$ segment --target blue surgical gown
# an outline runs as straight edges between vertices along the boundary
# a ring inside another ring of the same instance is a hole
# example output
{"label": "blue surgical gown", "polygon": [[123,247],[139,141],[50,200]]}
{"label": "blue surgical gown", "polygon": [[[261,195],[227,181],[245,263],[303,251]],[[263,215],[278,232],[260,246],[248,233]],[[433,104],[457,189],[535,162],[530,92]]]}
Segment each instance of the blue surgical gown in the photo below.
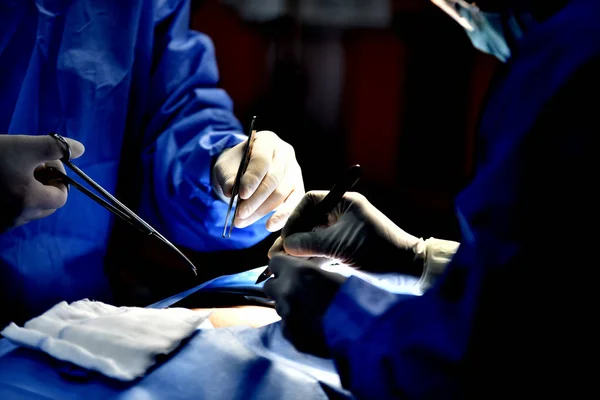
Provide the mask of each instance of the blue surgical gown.
{"label": "blue surgical gown", "polygon": [[[189,1],[183,0],[35,0],[12,1],[0,0],[0,133],[43,134],[55,132],[83,142],[87,152],[74,163],[110,192],[115,193],[123,145],[132,142],[140,151],[142,199],[139,214],[173,242],[199,252],[247,248],[268,236],[264,219],[224,240],[220,237],[228,204],[216,198],[211,188],[210,175],[211,163],[224,149],[240,143],[244,138],[240,124],[233,115],[231,98],[218,86],[218,74],[213,46],[208,36],[189,30]],[[48,218],[26,224],[0,236],[0,326],[16,317],[23,318],[39,314],[59,301],[89,298],[110,301],[110,289],[102,266],[113,221],[112,215],[76,190],[72,190],[67,205]]]}
{"label": "blue surgical gown", "polygon": [[515,47],[512,59],[498,71],[479,128],[480,164],[473,182],[457,197],[456,210],[463,231],[460,247],[441,279],[421,297],[390,294],[354,277],[348,280],[334,299],[324,319],[324,332],[344,386],[359,398],[386,399],[390,398],[431,399],[585,398],[597,390],[597,286],[595,275],[599,201],[596,186],[598,179],[597,137],[600,130],[598,118],[600,83],[600,3],[595,0],[575,0],[556,15],[532,28]]}

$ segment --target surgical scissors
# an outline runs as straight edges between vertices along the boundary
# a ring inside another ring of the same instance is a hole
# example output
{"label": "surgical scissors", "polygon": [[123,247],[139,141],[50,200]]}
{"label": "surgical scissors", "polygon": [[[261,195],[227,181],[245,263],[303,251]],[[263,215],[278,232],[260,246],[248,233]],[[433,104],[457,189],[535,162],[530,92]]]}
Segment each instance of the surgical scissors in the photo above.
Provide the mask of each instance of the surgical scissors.
{"label": "surgical scissors", "polygon": [[69,144],[65,138],[56,133],[50,133],[49,135],[60,142],[65,150],[65,155],[60,161],[66,166],[74,172],[91,187],[103,196],[100,196],[54,167],[48,167],[36,170],[35,175],[36,179],[44,183],[55,181],[60,181],[69,188],[69,184],[73,186],[100,205],[108,210],[146,235],[155,237],[176,252],[188,265],[192,270],[195,275],[197,275],[197,270],[193,263],[174,245],[155,229],[123,204],[71,162],[71,149]]}

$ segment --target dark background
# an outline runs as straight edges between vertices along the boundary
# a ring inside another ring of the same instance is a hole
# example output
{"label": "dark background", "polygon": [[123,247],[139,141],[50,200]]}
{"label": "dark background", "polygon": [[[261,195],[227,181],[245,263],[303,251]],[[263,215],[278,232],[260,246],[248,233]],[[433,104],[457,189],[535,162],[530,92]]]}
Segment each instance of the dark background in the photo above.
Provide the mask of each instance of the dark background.
{"label": "dark background", "polygon": [[[453,198],[468,181],[473,171],[474,136],[480,105],[496,63],[491,56],[481,54],[474,50],[461,27],[426,0],[389,0],[389,23],[385,26],[344,26],[309,23],[297,15],[300,1],[286,1],[288,14],[264,21],[247,21],[240,10],[249,3],[266,4],[265,0],[194,0],[192,10],[192,28],[209,35],[214,41],[222,86],[234,99],[236,116],[247,126],[252,114],[259,117],[259,129],[272,130],[295,147],[298,159],[303,170],[307,189],[328,189],[349,164],[360,163],[365,173],[357,188],[401,226],[417,235],[455,238],[457,234],[453,213]],[[377,1],[323,1],[321,3],[364,4]]]}
{"label": "dark background", "polygon": [[[454,196],[467,184],[473,173],[474,139],[480,107],[496,64],[496,60],[473,49],[463,29],[427,0],[311,0],[326,8],[314,18],[306,17],[301,10],[307,0],[192,0],[191,28],[209,35],[214,42],[222,86],[234,100],[236,117],[247,127],[252,115],[258,115],[258,129],[272,130],[295,147],[297,158],[303,170],[306,189],[329,189],[350,164],[360,163],[363,169],[363,177],[355,188],[404,229],[417,236],[459,239],[453,207]],[[267,250],[276,238],[276,233],[253,248],[242,251],[201,254],[188,253],[200,270],[199,280],[265,265],[268,261]],[[165,283],[165,276],[172,276],[173,255],[167,251],[160,253],[150,242],[144,251],[152,261],[166,267],[151,268],[144,262],[142,272],[151,286],[161,288],[151,296],[159,298],[197,282],[173,279],[173,286]],[[339,23],[340,7],[352,7],[357,19]],[[272,3],[280,4],[281,12],[266,17],[249,17],[253,12],[264,13]],[[360,16],[369,16],[371,7],[382,4],[385,11],[376,22]]]}

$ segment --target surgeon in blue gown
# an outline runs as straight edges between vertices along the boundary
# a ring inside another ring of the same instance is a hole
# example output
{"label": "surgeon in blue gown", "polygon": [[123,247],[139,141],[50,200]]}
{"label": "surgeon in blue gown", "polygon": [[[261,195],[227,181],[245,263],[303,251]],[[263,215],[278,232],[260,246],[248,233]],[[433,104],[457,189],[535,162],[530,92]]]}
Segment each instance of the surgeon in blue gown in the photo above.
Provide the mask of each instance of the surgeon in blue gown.
{"label": "surgeon in blue gown", "polygon": [[[258,131],[240,193],[243,199],[233,235],[228,240],[221,237],[231,189],[246,140],[245,130],[233,115],[231,98],[218,86],[218,74],[213,46],[208,36],[189,30],[189,0],[122,1],[56,0],[0,1],[0,133],[0,260],[0,325],[33,317],[60,301],[85,298],[112,301],[111,290],[103,265],[114,219],[111,214],[75,189],[68,194],[64,186],[43,185],[32,177],[35,168],[60,165],[61,150],[47,134],[55,131],[71,140],[76,164],[110,193],[116,192],[119,173],[127,178],[124,185],[136,188],[137,201],[126,202],[170,241],[198,253],[250,248],[284,225],[288,215],[304,193],[302,178],[292,147],[270,131]],[[138,233],[131,229],[125,236],[133,238]],[[197,268],[220,268],[216,264]]]}
{"label": "surgeon in blue gown", "polygon": [[[305,218],[326,193],[309,191],[292,215],[271,251],[270,269],[275,276],[265,283],[265,290],[276,302],[286,336],[301,350],[334,358],[344,386],[360,398],[446,399],[533,398],[584,398],[597,391],[594,365],[597,361],[597,280],[591,277],[598,265],[594,255],[599,217],[597,136],[600,131],[600,100],[600,4],[597,0],[543,1],[480,0],[476,5],[456,0],[433,0],[464,27],[476,47],[503,60],[490,89],[479,126],[480,151],[477,174],[456,200],[456,215],[463,231],[460,243],[433,238],[422,240],[402,230],[359,194],[349,193],[329,216],[327,224],[312,231]],[[391,271],[421,276],[422,296],[391,294],[355,277],[346,278],[318,267],[325,257],[374,272]]]}

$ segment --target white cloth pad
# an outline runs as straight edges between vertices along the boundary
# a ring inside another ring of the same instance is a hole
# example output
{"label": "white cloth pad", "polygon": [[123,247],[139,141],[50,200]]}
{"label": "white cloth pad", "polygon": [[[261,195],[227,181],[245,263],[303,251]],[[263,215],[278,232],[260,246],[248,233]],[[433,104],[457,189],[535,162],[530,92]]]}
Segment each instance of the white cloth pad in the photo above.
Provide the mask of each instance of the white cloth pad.
{"label": "white cloth pad", "polygon": [[99,372],[103,375],[125,381],[131,381],[143,375],[156,361],[156,356],[169,353],[178,347],[182,340],[188,337],[204,322],[208,323],[210,311],[202,312],[181,308],[159,309],[150,309],[134,307],[117,307],[86,299],[70,303],[61,302],[43,314],[25,323],[22,328],[12,322],[0,333],[15,344],[40,350],[57,359],[70,362],[81,367]]}

